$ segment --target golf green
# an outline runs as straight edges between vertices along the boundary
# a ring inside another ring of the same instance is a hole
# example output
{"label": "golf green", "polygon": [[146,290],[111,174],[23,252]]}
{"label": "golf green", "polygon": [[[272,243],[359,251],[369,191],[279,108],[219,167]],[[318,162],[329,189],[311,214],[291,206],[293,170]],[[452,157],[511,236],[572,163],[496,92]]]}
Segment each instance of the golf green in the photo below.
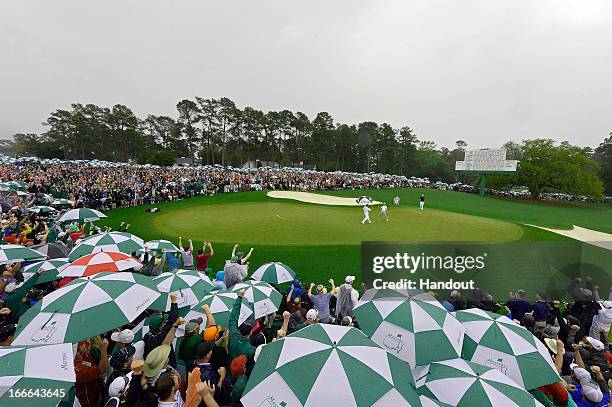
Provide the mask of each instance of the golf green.
{"label": "golf green", "polygon": [[[348,197],[354,197],[365,194],[389,204],[396,195],[402,200],[399,206],[389,205],[390,222],[378,221],[378,208],[374,207],[371,213],[372,224],[361,225],[363,214],[361,208],[312,204],[291,200],[269,198],[265,191],[224,194],[208,197],[203,196],[179,201],[156,204],[160,211],[155,213],[145,212],[146,207],[125,208],[107,212],[109,218],[99,223],[117,229],[121,221],[131,224],[129,231],[147,240],[166,239],[176,242],[181,235],[185,244],[192,238],[197,249],[205,241],[212,242],[215,253],[209,264],[216,270],[220,270],[230,255],[233,244],[238,243],[242,251],[255,248],[249,264],[251,271],[267,261],[279,261],[290,265],[304,282],[327,283],[329,277],[339,281],[349,274],[359,276],[361,252],[360,241],[506,241],[565,240],[569,238],[525,225],[530,224],[550,227],[567,228],[576,225],[612,234],[612,210],[610,206],[600,205],[566,206],[506,200],[456,192],[402,188],[403,189],[329,191],[324,194]],[[509,290],[521,288],[536,289],[550,283],[553,274],[542,273],[534,274],[525,269],[497,276],[488,289],[497,296],[505,296]],[[425,212],[418,209],[418,197],[423,192],[426,196]]]}

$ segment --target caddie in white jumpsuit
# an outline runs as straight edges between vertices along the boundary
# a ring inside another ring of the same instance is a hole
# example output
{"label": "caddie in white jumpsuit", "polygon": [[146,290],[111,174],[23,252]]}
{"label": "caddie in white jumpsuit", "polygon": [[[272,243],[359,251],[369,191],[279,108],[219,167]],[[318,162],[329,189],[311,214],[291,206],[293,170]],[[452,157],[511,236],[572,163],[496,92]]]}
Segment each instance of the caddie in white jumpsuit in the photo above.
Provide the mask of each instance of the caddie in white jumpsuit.
{"label": "caddie in white jumpsuit", "polygon": [[371,224],[372,223],[369,216],[371,209],[367,204],[364,207],[363,205],[364,218],[361,223],[364,224],[365,224],[366,221]]}
{"label": "caddie in white jumpsuit", "polygon": [[389,220],[387,212],[388,208],[385,202],[383,204],[380,208],[379,220],[382,220],[383,216],[386,220],[386,221],[390,221]]}

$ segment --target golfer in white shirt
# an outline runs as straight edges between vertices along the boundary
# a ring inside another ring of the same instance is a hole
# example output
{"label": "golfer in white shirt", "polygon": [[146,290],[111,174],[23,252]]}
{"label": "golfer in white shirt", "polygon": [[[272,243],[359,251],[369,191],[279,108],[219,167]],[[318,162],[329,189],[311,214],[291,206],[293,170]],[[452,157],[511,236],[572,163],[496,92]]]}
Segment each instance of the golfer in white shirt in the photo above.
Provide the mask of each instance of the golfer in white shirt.
{"label": "golfer in white shirt", "polygon": [[364,218],[361,223],[364,224],[365,224],[366,221],[371,224],[372,223],[369,216],[371,209],[367,204],[363,206]]}
{"label": "golfer in white shirt", "polygon": [[379,220],[382,220],[383,216],[386,220],[386,221],[390,221],[389,220],[387,212],[388,208],[386,204],[384,202],[380,208]]}

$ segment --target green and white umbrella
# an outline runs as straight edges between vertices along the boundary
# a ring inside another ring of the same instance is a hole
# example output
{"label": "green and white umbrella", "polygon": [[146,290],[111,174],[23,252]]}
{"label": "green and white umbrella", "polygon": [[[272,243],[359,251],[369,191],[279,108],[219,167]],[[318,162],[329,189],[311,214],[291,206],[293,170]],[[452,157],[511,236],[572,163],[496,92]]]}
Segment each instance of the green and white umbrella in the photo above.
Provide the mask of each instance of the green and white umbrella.
{"label": "green and white umbrella", "polygon": [[151,280],[161,295],[149,308],[155,310],[166,311],[170,311],[170,293],[177,293],[177,306],[181,308],[194,306],[207,294],[212,290],[213,285],[209,278],[203,273],[191,270],[179,270],[175,272],[166,272],[151,278]]}
{"label": "green and white umbrella", "polygon": [[69,210],[60,216],[58,220],[61,222],[82,221],[80,220],[93,221],[97,220],[108,217],[101,212],[93,209],[87,208],[78,208]]}
{"label": "green and white umbrella", "polygon": [[498,370],[460,359],[453,359],[434,363],[413,369],[413,376],[416,383],[418,393],[436,399],[453,406],[466,407],[481,406],[502,407],[529,407],[542,406],[532,395]]}
{"label": "green and white umbrella", "polygon": [[260,281],[246,281],[248,282],[239,283],[234,286],[231,291],[238,294],[243,288],[245,292],[244,298],[248,300],[249,307],[253,310],[255,319],[271,314],[275,313],[278,309],[282,300],[282,295],[275,289],[267,283]]}
{"label": "green and white umbrella", "polygon": [[52,281],[61,279],[62,277],[58,276],[59,272],[69,263],[67,258],[58,258],[54,259],[33,263],[23,268],[22,272],[26,281],[30,278],[42,268],[44,270],[38,279],[36,284],[48,283]]}
{"label": "green and white umbrella", "polygon": [[419,399],[421,403],[422,407],[452,407],[452,406],[446,403],[444,403],[438,400],[430,398],[426,396],[420,395]]}
{"label": "green and white umbrella", "polygon": [[38,252],[29,248],[20,245],[10,244],[0,245],[0,264],[9,264],[26,261],[31,261],[40,260],[45,258],[45,256]]}
{"label": "green and white umbrella", "polygon": [[413,387],[413,381],[410,370],[404,362],[380,348],[356,328],[327,324],[315,324],[304,328],[282,339],[263,346],[245,389],[241,401],[245,407],[270,406],[422,406]]}
{"label": "green and white umbrella", "polygon": [[82,257],[93,253],[102,252],[118,252],[130,255],[144,249],[144,241],[137,236],[126,232],[105,232],[85,238],[73,248],[69,255],[69,260],[74,261]]}
{"label": "green and white umbrella", "polygon": [[526,329],[504,316],[473,308],[453,313],[466,329],[466,334],[461,357],[488,367],[498,369],[524,388],[529,390],[561,380],[545,345]]}
{"label": "green and white umbrella", "polygon": [[51,205],[62,206],[70,206],[74,205],[74,202],[70,200],[62,198],[55,198],[51,203]]}
{"label": "green and white umbrella", "polygon": [[146,247],[148,251],[157,251],[161,252],[164,248],[167,252],[177,252],[180,250],[173,243],[167,240],[152,240],[145,243],[145,247]]}
{"label": "green and white umbrella", "polygon": [[47,206],[33,206],[28,208],[28,211],[31,212],[39,214],[41,213],[45,214],[49,214],[55,212],[56,210],[57,209]]}
{"label": "green and white umbrella", "polygon": [[262,281],[273,284],[279,284],[295,280],[296,273],[288,266],[282,263],[276,262],[271,263],[266,263],[261,266],[251,275],[251,279],[256,280]]}
{"label": "green and white umbrella", "polygon": [[14,345],[38,345],[58,343],[75,343],[131,322],[149,307],[160,295],[147,277],[134,273],[122,272],[120,273],[100,273],[90,277],[79,278],[47,295],[19,319]]}
{"label": "green and white umbrella", "polygon": [[4,407],[18,406],[23,407],[54,407],[68,394],[68,390],[74,385],[76,379],[74,368],[72,343],[50,345],[34,347],[22,347],[16,346],[0,347],[0,405]]}
{"label": "green and white umbrella", "polygon": [[[228,326],[230,313],[233,306],[238,295],[234,292],[220,291],[216,291],[207,295],[197,304],[191,308],[184,318],[187,321],[201,317],[206,323],[206,317],[201,307],[205,304],[209,305],[210,310],[214,317],[216,324],[221,325],[225,330]],[[247,300],[243,298],[238,321],[239,326],[252,317],[253,313],[251,308],[248,304]],[[177,330],[176,336],[184,336],[184,326],[180,326]],[[201,330],[205,329],[207,323],[201,324]]]}
{"label": "green and white umbrella", "polygon": [[427,293],[420,291],[370,289],[366,291],[353,310],[361,328],[367,336],[383,348],[407,362],[412,367],[423,365],[436,361],[460,357],[465,329],[434,297]]}

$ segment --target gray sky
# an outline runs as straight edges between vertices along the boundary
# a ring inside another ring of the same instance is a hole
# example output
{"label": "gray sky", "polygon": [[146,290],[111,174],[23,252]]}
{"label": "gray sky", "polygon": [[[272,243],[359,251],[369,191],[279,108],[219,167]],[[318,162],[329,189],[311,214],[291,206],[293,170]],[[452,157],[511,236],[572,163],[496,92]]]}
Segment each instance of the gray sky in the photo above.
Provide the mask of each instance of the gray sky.
{"label": "gray sky", "polygon": [[273,0],[259,1],[82,1],[8,0],[0,2],[0,137],[8,137],[17,132],[40,132],[48,113],[76,102],[111,106],[117,102],[131,107],[140,118],[149,113],[176,116],[175,105],[182,98],[230,96],[241,108],[247,105],[267,111],[286,108],[313,116],[319,111],[329,111],[337,122],[386,121],[396,127],[410,125],[420,137],[447,146],[462,138],[472,147],[493,147],[511,139],[548,137],[596,147],[612,130],[612,2],[608,0],[491,0],[304,1]]}

